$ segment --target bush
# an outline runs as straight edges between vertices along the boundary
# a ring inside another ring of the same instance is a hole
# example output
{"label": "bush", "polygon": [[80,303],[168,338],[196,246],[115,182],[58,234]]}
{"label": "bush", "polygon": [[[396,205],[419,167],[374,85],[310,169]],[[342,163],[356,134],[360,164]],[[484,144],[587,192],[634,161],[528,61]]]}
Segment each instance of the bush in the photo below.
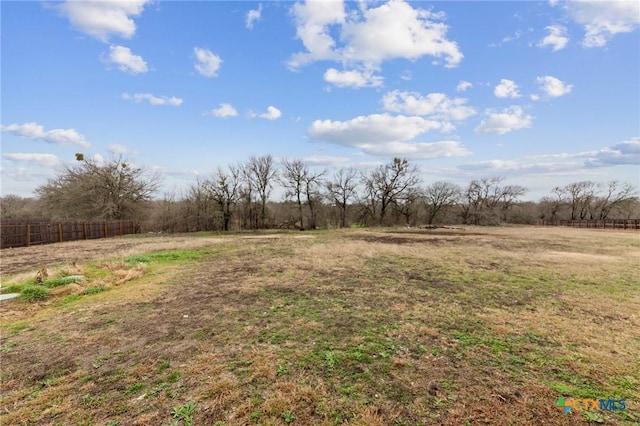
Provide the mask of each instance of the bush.
{"label": "bush", "polygon": [[49,296],[50,292],[48,288],[38,285],[25,285],[22,289],[20,298],[25,301],[32,302],[39,300],[44,299]]}

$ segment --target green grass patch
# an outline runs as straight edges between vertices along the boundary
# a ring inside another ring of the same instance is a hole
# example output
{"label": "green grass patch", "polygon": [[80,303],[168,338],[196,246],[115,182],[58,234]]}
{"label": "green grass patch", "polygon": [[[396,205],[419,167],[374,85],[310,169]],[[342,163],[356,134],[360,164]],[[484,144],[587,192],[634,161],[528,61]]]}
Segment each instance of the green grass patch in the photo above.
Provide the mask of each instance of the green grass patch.
{"label": "green grass patch", "polygon": [[125,395],[132,395],[138,393],[138,392],[146,387],[146,383],[139,382],[129,386],[123,391]]}
{"label": "green grass patch", "polygon": [[67,306],[81,299],[81,296],[77,294],[72,294],[74,295],[69,295],[64,297],[59,303],[60,306]]}
{"label": "green grass patch", "polygon": [[33,302],[45,299],[50,295],[50,290],[44,286],[36,285],[24,285],[21,291],[20,299],[29,302]]}
{"label": "green grass patch", "polygon": [[[20,284],[14,284],[4,287],[3,285],[2,289],[2,293],[20,293],[26,284],[22,283]],[[35,285],[35,281],[34,279],[31,285]]]}
{"label": "green grass patch", "polygon": [[85,295],[93,295],[101,293],[109,290],[109,288],[105,286],[99,286],[95,287],[91,287],[84,290],[83,293]]}
{"label": "green grass patch", "polygon": [[569,396],[573,398],[579,398],[598,399],[602,397],[605,393],[601,387],[593,384],[586,378],[577,377],[572,381],[576,384],[569,384],[562,382],[552,381],[546,383],[550,388],[556,391],[561,395],[565,396]]}
{"label": "green grass patch", "polygon": [[148,263],[157,263],[164,264],[185,261],[199,260],[210,255],[212,251],[206,250],[177,250],[173,251],[166,251],[130,256],[125,259],[125,262],[129,264]]}
{"label": "green grass patch", "polygon": [[21,331],[29,329],[33,329],[33,327],[28,323],[23,321],[19,321],[9,326],[9,332],[8,337],[12,337],[20,333]]}
{"label": "green grass patch", "polygon": [[70,276],[63,276],[51,278],[44,281],[42,285],[46,287],[51,288],[57,287],[83,280],[86,277],[77,275],[72,275]]}

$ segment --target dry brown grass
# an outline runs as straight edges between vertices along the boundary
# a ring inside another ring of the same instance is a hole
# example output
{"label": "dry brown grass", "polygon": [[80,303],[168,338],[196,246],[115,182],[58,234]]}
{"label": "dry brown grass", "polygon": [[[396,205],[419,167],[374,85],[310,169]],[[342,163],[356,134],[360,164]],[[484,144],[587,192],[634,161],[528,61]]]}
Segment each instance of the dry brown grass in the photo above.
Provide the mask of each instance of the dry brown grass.
{"label": "dry brown grass", "polygon": [[[27,248],[3,258],[3,281],[15,283],[30,278],[43,258],[53,276],[73,264],[76,272],[86,273],[90,281],[56,288],[53,296],[42,303],[4,302],[0,322],[2,334],[2,424],[171,424],[172,409],[192,400],[196,405],[195,424],[332,425],[344,423],[364,425],[413,424],[530,424],[565,425],[588,422],[580,413],[563,414],[554,407],[558,397],[627,397],[627,414],[594,413],[609,425],[637,422],[640,376],[640,291],[637,270],[640,248],[637,233],[553,228],[468,228],[455,230],[349,230],[326,232],[215,236],[164,236],[67,243],[56,246]],[[198,261],[153,257],[155,251],[186,251],[203,254]],[[90,285],[107,287],[104,293],[78,296]],[[149,262],[131,263],[129,256],[149,255]]]}

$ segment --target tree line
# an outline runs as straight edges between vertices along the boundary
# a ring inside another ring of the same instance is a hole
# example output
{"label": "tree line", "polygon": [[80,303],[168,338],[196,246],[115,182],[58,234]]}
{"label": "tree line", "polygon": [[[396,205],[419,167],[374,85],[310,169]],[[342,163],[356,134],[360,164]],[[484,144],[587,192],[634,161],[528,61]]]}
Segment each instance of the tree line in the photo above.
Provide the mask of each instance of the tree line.
{"label": "tree line", "polygon": [[[270,155],[252,156],[246,161],[218,168],[210,177],[197,179],[183,191],[166,193],[159,198],[153,198],[160,186],[161,175],[133,165],[120,155],[101,164],[78,153],[75,164],[65,166],[58,174],[36,189],[37,198],[23,198],[12,195],[3,196],[0,205],[0,219],[12,219],[89,220],[135,219],[144,230],[170,232],[282,228],[312,229],[326,227],[457,224],[492,225],[503,223],[534,223],[541,219],[585,219],[636,218],[640,216],[640,203],[636,189],[631,184],[614,181],[605,184],[583,181],[552,189],[550,195],[535,203],[522,201],[528,190],[520,185],[506,184],[503,177],[477,178],[464,187],[448,181],[438,181],[425,186],[421,182],[417,166],[402,158],[394,158],[389,162],[365,171],[352,168],[341,168],[333,172],[311,166],[300,159],[283,159],[278,162]],[[273,200],[276,189],[279,200]]]}

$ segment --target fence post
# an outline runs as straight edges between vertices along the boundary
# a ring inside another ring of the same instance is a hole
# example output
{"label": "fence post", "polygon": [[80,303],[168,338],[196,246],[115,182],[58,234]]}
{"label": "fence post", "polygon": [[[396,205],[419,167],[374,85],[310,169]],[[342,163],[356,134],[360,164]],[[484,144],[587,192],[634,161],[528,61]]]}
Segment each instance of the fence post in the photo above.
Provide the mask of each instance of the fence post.
{"label": "fence post", "polygon": [[31,233],[30,224],[27,224],[26,226],[25,245],[27,247],[31,246],[30,245],[30,241]]}
{"label": "fence post", "polygon": [[60,223],[58,223],[58,242],[63,242],[62,224]]}
{"label": "fence post", "polygon": [[107,238],[107,223],[105,220],[104,225],[104,238]]}

